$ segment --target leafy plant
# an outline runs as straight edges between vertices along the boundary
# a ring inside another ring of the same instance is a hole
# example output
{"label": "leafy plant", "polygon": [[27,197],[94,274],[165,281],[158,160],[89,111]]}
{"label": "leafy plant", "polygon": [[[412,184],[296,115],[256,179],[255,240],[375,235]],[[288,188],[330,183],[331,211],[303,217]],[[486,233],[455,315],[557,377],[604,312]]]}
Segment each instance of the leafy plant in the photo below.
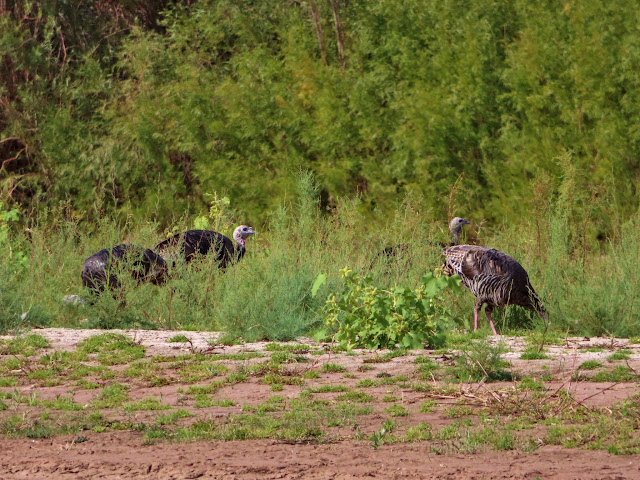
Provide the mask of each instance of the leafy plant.
{"label": "leafy plant", "polygon": [[418,287],[414,289],[397,285],[389,289],[375,287],[371,276],[363,276],[345,267],[340,273],[344,281],[343,288],[338,292],[329,295],[325,305],[325,324],[333,334],[333,339],[346,348],[362,347],[371,348],[421,348],[426,341],[432,347],[444,344],[444,325],[452,321],[451,312],[442,302],[441,295],[446,289],[459,290],[459,277],[436,277],[431,273],[423,276]]}

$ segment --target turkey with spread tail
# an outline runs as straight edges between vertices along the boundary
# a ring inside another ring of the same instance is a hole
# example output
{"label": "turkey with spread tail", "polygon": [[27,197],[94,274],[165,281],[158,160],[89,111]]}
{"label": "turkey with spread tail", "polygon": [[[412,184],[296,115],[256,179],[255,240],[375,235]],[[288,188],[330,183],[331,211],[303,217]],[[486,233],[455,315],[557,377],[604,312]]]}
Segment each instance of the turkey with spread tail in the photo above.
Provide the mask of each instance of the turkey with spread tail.
{"label": "turkey with spread tail", "polygon": [[108,249],[103,249],[85,260],[81,274],[83,286],[97,294],[103,292],[107,288],[114,290],[120,288],[119,274],[124,272],[140,282],[149,282],[155,284],[164,283],[167,272],[167,265],[161,257],[149,249],[131,244],[121,244]]}
{"label": "turkey with spread tail", "polygon": [[181,256],[185,262],[191,262],[197,254],[205,255],[214,254],[220,268],[224,269],[240,260],[245,255],[245,242],[247,238],[255,233],[252,227],[241,225],[236,228],[233,235],[233,241],[227,237],[217,232],[208,230],[191,230],[177,234],[155,245],[154,250],[165,259]]}
{"label": "turkey with spread tail", "polygon": [[520,264],[510,256],[498,250],[482,246],[466,245],[456,245],[444,249],[445,264],[442,266],[445,276],[460,275],[463,284],[470,289],[476,298],[474,309],[474,330],[477,329],[479,311],[486,302],[485,312],[492,328],[493,334],[497,334],[491,315],[493,308],[509,305],[518,305],[531,310],[546,318],[544,306],[530,283],[528,274]]}

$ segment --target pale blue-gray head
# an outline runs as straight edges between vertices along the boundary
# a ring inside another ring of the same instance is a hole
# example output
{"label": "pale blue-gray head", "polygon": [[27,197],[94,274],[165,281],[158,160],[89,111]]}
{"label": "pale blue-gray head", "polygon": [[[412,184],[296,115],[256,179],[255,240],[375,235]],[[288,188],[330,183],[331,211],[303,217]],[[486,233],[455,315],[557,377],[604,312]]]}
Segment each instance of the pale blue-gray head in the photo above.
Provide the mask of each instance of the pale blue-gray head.
{"label": "pale blue-gray head", "polygon": [[455,244],[458,244],[459,239],[459,235],[461,231],[463,226],[471,223],[468,221],[460,217],[456,217],[451,220],[449,225],[449,229],[453,237]]}
{"label": "pale blue-gray head", "polygon": [[238,245],[244,246],[247,238],[256,233],[252,227],[245,225],[240,225],[234,230],[233,238]]}

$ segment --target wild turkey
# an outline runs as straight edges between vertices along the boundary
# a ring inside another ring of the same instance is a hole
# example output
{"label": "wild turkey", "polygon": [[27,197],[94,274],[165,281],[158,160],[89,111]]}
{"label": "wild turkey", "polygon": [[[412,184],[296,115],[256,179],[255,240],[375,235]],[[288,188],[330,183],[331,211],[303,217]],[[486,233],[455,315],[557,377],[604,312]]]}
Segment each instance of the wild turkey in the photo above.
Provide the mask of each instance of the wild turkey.
{"label": "wild turkey", "polygon": [[497,334],[491,315],[493,308],[499,306],[518,305],[534,311],[546,318],[546,314],[542,303],[531,285],[527,272],[515,259],[500,251],[483,246],[463,245],[458,245],[443,249],[445,262],[442,267],[445,275],[450,276],[456,274],[460,275],[462,282],[476,297],[474,308],[474,331],[478,326],[478,315],[482,305],[486,303],[485,311],[494,335]]}
{"label": "wild turkey", "polygon": [[132,277],[137,280],[157,284],[164,282],[167,271],[167,266],[164,260],[154,252],[146,248],[128,244],[121,244],[108,249],[103,249],[85,260],[81,275],[83,286],[89,288],[95,293],[101,293],[108,286],[111,290],[120,288],[118,273],[125,269],[129,271]]}
{"label": "wild turkey", "polygon": [[[385,259],[389,260],[401,257],[408,254],[411,248],[411,243],[403,243],[385,247],[381,252],[379,252],[369,266],[370,270],[374,267],[375,263],[381,259]],[[456,217],[450,221],[449,227],[450,233],[453,238],[453,242],[448,244],[441,242],[434,242],[430,244],[437,246],[446,247],[455,245],[458,243],[459,235],[463,226],[471,223],[468,221],[460,217]]]}
{"label": "wild turkey", "polygon": [[206,255],[211,251],[215,252],[215,259],[218,263],[219,268],[224,269],[230,264],[234,264],[245,255],[245,242],[247,238],[255,233],[252,227],[241,225],[236,228],[233,235],[234,242],[227,237],[215,231],[203,230],[191,230],[177,234],[155,245],[154,250],[165,258],[175,257],[176,253],[183,256],[185,263],[193,260],[197,254]]}
{"label": "wild turkey", "polygon": [[[470,224],[470,222],[460,217],[454,217],[449,224],[449,230],[453,238],[453,243],[448,246],[453,246],[458,244],[459,240],[459,235],[464,225]],[[442,245],[443,247],[446,245]]]}

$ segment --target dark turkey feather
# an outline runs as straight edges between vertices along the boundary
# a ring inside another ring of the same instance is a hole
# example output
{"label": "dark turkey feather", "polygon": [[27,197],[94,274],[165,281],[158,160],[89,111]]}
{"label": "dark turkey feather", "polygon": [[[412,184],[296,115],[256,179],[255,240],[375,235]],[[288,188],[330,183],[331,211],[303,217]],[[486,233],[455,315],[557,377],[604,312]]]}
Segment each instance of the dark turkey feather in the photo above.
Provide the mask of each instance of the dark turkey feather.
{"label": "dark turkey feather", "polygon": [[474,329],[477,329],[478,315],[482,305],[486,303],[485,312],[495,335],[496,333],[491,314],[493,307],[511,305],[518,305],[536,312],[545,317],[545,311],[543,305],[532,286],[526,271],[515,259],[500,251],[482,246],[464,245],[459,245],[443,249],[445,260],[443,267],[444,274],[448,276],[456,274],[460,275],[462,282],[476,297],[474,309]]}
{"label": "dark turkey feather", "polygon": [[227,237],[217,232],[205,230],[190,230],[185,232],[175,235],[155,245],[154,250],[158,252],[162,257],[170,256],[172,251],[178,251],[186,262],[190,262],[195,258],[196,254],[205,255],[211,253],[215,255],[215,260],[220,263],[220,268],[225,268],[229,262],[240,260],[245,252],[244,246],[238,247]]}
{"label": "dark turkey feather", "polygon": [[143,247],[127,244],[121,244],[108,249],[103,249],[85,260],[81,274],[83,285],[97,293],[102,292],[107,286],[111,289],[120,289],[120,282],[118,275],[125,271],[133,278],[139,281],[150,282],[154,284],[162,283],[165,279],[167,268],[165,261],[153,251]]}
{"label": "dark turkey feather", "polygon": [[213,255],[220,268],[224,269],[229,265],[233,264],[240,260],[245,254],[245,239],[254,233],[253,228],[243,225],[236,228],[233,241],[227,237],[217,232],[208,230],[191,230],[177,234],[155,245],[154,250],[165,258],[173,257],[177,254],[183,258],[185,262],[190,262],[198,255]]}

